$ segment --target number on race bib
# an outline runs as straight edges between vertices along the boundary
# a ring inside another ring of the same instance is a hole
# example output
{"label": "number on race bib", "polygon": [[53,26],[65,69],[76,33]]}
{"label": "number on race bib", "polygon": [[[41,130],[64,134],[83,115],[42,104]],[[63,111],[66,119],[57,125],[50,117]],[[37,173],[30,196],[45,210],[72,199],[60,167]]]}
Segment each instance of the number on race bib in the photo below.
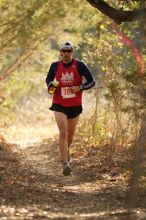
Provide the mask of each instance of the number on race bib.
{"label": "number on race bib", "polygon": [[76,94],[74,93],[72,94],[69,87],[62,87],[61,90],[61,94],[63,98],[72,98],[76,97]]}

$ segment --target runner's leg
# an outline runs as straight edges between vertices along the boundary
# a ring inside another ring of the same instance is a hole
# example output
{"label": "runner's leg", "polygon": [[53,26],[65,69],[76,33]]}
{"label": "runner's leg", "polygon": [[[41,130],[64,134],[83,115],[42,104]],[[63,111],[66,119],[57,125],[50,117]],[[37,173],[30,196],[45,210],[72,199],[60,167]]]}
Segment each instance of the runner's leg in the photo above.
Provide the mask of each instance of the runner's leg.
{"label": "runner's leg", "polygon": [[68,159],[68,144],[67,140],[68,136],[67,127],[67,117],[64,113],[60,112],[54,111],[55,117],[59,131],[59,144],[62,160],[63,162],[67,162],[68,161],[67,157]]}
{"label": "runner's leg", "polygon": [[77,124],[79,119],[79,114],[78,116],[74,118],[68,119],[67,123],[68,135],[68,140],[67,138],[68,144],[68,148],[69,148],[73,140],[74,135]]}

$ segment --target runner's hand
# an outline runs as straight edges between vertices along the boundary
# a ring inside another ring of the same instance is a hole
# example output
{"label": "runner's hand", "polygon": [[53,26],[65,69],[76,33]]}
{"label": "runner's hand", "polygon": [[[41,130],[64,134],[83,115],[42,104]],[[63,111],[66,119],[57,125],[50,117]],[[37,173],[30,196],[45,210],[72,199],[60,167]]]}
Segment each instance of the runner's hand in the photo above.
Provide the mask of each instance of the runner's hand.
{"label": "runner's hand", "polygon": [[70,87],[71,94],[72,93],[78,93],[76,92],[80,91],[80,87],[78,86],[74,86]]}

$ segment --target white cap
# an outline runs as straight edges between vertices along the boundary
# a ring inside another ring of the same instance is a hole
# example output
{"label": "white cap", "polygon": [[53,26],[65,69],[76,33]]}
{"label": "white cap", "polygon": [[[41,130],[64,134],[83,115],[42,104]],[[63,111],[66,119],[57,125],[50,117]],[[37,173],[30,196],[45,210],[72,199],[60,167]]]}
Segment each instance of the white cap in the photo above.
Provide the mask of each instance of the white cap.
{"label": "white cap", "polygon": [[67,41],[63,42],[60,46],[60,50],[65,49],[70,49],[68,50],[73,49],[73,43],[70,41]]}

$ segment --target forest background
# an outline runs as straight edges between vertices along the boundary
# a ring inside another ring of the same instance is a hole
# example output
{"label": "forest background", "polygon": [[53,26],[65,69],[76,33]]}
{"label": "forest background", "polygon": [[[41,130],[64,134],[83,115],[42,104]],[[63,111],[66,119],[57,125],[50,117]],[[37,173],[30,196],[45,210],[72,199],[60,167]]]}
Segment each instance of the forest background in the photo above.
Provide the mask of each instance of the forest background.
{"label": "forest background", "polygon": [[[146,55],[146,5],[145,0],[86,0],[81,1],[39,0],[0,0],[0,16],[1,20],[0,27],[0,146],[1,153],[0,162],[1,181],[0,188],[2,192],[1,209],[3,216],[17,216],[17,212],[25,215],[36,211],[38,216],[45,215],[51,216],[54,209],[54,217],[60,215],[55,211],[59,209],[63,216],[68,215],[84,215],[84,206],[90,216],[108,214],[109,220],[113,210],[119,215],[122,207],[127,215],[127,209],[131,207],[130,215],[135,207],[142,209],[141,219],[145,219],[146,195],[145,175],[146,139],[146,73],[145,69]],[[49,109],[51,98],[47,92],[47,87],[45,81],[50,64],[59,59],[59,44],[65,40],[71,40],[75,47],[74,56],[86,63],[93,75],[97,85],[91,90],[84,92],[84,110],[79,122],[76,135],[74,148],[72,153],[75,159],[73,163],[74,171],[74,177],[66,182],[56,169],[58,157],[56,146],[56,139],[49,139],[56,137],[57,131],[53,114]],[[68,196],[72,196],[72,200],[66,205]],[[47,213],[44,207],[48,206]],[[17,152],[13,145],[16,144]],[[80,166],[82,172],[78,171]],[[90,206],[87,201],[91,201]]]}
{"label": "forest background", "polygon": [[[0,86],[0,97],[1,109],[0,114],[1,133],[4,138],[15,141],[20,140],[22,134],[22,141],[27,140],[48,136],[48,127],[53,129],[52,132],[56,132],[52,115],[48,110],[52,98],[48,96],[45,81],[46,75],[51,63],[59,58],[59,53],[58,49],[61,41],[69,39],[73,41],[75,46],[75,57],[86,62],[96,81],[96,87],[89,93],[85,97],[85,110],[80,131],[85,132],[89,139],[93,139],[97,142],[105,141],[112,145],[125,145],[130,144],[138,138],[144,111],[144,90],[145,86],[144,73],[145,51],[145,30],[142,16],[138,21],[126,22],[118,25],[91,5],[86,1],[64,1],[60,4],[58,0],[40,1],[4,1],[0,1],[1,11],[1,25],[0,58],[1,62],[0,73],[1,79]],[[145,5],[144,1],[110,1],[111,5],[119,10],[134,10]],[[124,37],[132,42],[133,43],[125,43]],[[124,35],[123,40],[118,31]],[[121,30],[117,30],[120,26]]]}

